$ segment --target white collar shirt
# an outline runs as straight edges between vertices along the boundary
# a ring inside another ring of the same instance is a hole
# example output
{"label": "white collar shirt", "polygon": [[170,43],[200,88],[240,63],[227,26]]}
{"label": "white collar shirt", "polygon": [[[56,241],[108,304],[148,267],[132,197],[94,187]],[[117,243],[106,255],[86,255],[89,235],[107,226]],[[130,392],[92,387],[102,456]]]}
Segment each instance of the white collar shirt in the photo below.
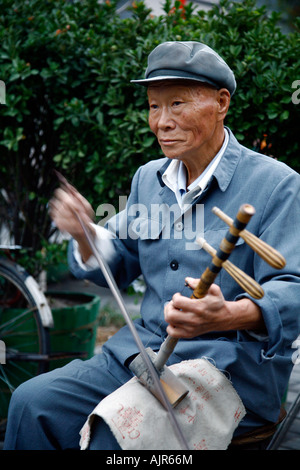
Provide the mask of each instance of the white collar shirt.
{"label": "white collar shirt", "polygon": [[175,194],[178,203],[182,210],[184,206],[192,204],[193,200],[198,197],[205,188],[218,165],[226,149],[229,139],[229,135],[227,129],[225,127],[225,137],[221,148],[207,167],[197,179],[186,188],[186,169],[182,161],[176,159],[172,160],[170,164],[162,176],[162,179],[165,185],[171,189]]}

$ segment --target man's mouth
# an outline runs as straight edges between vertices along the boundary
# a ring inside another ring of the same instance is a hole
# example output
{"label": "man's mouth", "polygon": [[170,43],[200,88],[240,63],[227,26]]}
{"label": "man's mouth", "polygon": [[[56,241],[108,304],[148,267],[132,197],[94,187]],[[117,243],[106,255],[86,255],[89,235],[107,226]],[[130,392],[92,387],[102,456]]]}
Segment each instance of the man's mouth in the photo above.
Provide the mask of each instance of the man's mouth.
{"label": "man's mouth", "polygon": [[180,140],[172,139],[160,139],[160,144],[166,146],[172,145],[178,143],[179,141]]}

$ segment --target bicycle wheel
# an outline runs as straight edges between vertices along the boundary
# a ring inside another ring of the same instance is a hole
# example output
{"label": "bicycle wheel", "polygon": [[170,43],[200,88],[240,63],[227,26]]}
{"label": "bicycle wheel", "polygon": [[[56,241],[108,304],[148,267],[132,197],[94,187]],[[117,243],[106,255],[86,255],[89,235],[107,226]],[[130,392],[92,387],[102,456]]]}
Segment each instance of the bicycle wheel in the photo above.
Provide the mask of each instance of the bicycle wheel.
{"label": "bicycle wheel", "polygon": [[47,371],[49,360],[49,333],[48,329],[51,325],[52,318],[50,310],[46,300],[34,279],[21,267],[8,259],[0,258],[0,337],[2,349],[0,368],[0,421],[5,420],[11,395],[15,388],[23,382],[37,375]]}

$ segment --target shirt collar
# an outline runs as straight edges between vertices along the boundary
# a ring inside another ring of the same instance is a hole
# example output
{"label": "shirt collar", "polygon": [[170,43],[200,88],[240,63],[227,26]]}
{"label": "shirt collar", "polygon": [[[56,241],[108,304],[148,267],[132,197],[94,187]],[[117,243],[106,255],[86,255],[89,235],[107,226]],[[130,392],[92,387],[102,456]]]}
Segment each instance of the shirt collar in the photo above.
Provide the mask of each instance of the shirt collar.
{"label": "shirt collar", "polygon": [[191,198],[193,199],[199,196],[199,195],[206,187],[213,173],[217,167],[226,149],[229,139],[229,135],[227,130],[225,127],[225,137],[221,148],[219,151],[201,175],[190,185],[186,189],[186,169],[184,164],[179,160],[172,160],[162,175],[162,180],[166,186],[167,186],[175,193],[179,206],[186,202],[187,195],[190,203],[192,202]]}

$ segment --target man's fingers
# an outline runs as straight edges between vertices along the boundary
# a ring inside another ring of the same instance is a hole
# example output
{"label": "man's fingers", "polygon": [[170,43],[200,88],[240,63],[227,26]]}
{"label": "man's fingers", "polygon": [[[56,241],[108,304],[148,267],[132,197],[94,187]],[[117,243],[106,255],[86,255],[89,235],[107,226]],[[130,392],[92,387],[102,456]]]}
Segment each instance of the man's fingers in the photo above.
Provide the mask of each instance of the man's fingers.
{"label": "man's fingers", "polygon": [[198,284],[200,279],[196,279],[191,277],[186,277],[185,280],[186,284],[191,288],[194,289],[196,288]]}
{"label": "man's fingers", "polygon": [[86,215],[92,220],[94,216],[94,211],[89,203],[81,194],[77,192],[73,194],[66,191],[59,187],[54,193],[54,195],[49,204],[52,210],[57,210],[69,212],[76,212],[81,215],[81,217],[86,219]]}

